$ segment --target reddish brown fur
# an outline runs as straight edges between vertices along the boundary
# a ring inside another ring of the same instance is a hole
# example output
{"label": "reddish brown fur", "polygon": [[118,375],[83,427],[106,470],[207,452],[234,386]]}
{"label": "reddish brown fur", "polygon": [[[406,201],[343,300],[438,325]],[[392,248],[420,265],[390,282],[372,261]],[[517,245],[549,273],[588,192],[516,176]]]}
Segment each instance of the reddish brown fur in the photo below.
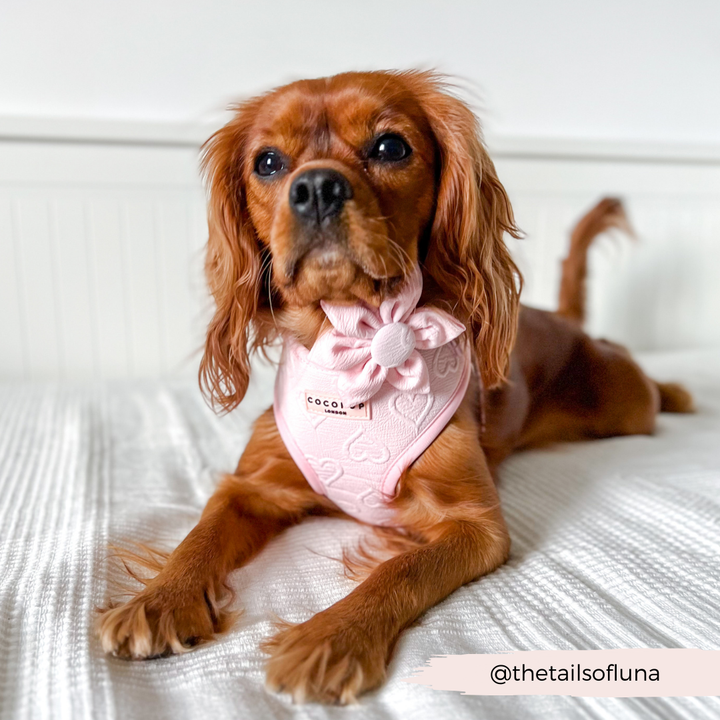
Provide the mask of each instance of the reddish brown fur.
{"label": "reddish brown fur", "polygon": [[[392,505],[404,532],[378,531],[381,547],[347,559],[352,572],[365,578],[347,597],[299,626],[283,625],[266,644],[268,686],[289,690],[296,699],[349,702],[382,681],[388,658],[401,630],[456,588],[497,568],[508,558],[510,542],[492,476],[498,464],[515,449],[556,441],[652,432],[658,409],[689,411],[692,399],[680,386],[654,384],[619,345],[590,339],[580,328],[586,250],[593,236],[622,218],[620,205],[607,201],[584,218],[573,237],[573,261],[565,264],[562,309],[565,316],[519,307],[520,278],[503,241],[504,233],[517,235],[510,203],[482,144],[475,116],[433,74],[411,73],[350,73],[332,78],[296,83],[238,106],[236,118],[207,142],[203,161],[210,191],[207,276],[216,304],[200,372],[201,382],[216,405],[228,411],[243,399],[249,376],[248,347],[261,348],[279,334],[293,333],[309,348],[325,326],[319,300],[378,303],[400,283],[417,259],[421,262],[425,286],[421,303],[443,307],[465,323],[473,341],[482,387],[474,380],[459,410],[438,438],[404,474]],[[107,609],[99,618],[99,633],[106,651],[137,658],[182,651],[224,629],[230,617],[221,600],[227,573],[254,557],[271,537],[310,514],[344,515],[330,500],[313,492],[285,448],[269,409],[259,420],[235,472],[224,479],[195,528],[140,591],[125,604]],[[345,205],[330,254],[310,248],[287,204],[287,188],[300,171],[320,166],[342,171],[353,187],[353,199]],[[380,131],[403,134],[414,152],[404,165],[383,168],[363,159],[363,147]],[[291,161],[286,172],[269,183],[253,175],[253,157],[266,146],[280,148]]]}

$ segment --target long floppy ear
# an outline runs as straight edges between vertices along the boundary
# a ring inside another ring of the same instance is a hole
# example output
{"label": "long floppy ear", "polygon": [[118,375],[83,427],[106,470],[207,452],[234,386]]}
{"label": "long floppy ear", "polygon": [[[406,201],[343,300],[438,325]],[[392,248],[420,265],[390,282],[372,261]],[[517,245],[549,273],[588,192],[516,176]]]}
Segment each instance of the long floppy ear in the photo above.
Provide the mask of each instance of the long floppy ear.
{"label": "long floppy ear", "polygon": [[200,364],[199,379],[203,392],[213,408],[228,412],[240,403],[247,391],[250,369],[248,348],[260,301],[262,250],[247,210],[243,175],[246,145],[252,120],[257,108],[257,99],[237,106],[237,115],[230,123],[215,133],[204,145],[202,151],[202,168],[208,191],[208,222],[209,234],[205,264],[206,280],[217,307],[208,328],[204,354]]}
{"label": "long floppy ear", "polygon": [[522,235],[516,226],[510,202],[483,144],[478,121],[466,104],[447,93],[440,79],[431,74],[419,74],[414,78],[419,84],[417,92],[438,144],[439,172],[435,217],[431,229],[424,267],[449,297],[455,312],[468,325],[473,337],[479,369],[485,386],[489,388],[499,385],[507,376],[509,357],[516,335],[522,278],[504,242],[504,232],[516,238]]}

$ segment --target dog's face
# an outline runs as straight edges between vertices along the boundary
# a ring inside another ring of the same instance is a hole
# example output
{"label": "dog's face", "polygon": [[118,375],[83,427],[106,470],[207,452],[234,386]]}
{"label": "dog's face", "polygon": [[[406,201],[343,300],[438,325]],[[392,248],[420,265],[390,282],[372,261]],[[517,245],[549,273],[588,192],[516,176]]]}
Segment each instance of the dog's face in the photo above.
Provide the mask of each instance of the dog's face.
{"label": "dog's face", "polygon": [[286,305],[303,307],[325,300],[378,302],[390,287],[405,276],[417,260],[418,242],[431,219],[434,202],[437,149],[428,122],[416,98],[397,82],[389,89],[388,79],[372,74],[306,81],[282,88],[265,98],[251,125],[242,169],[250,219],[261,244],[271,252],[274,284]]}
{"label": "dog's face", "polygon": [[320,300],[377,304],[394,291],[418,261],[423,268],[427,286],[435,289],[428,300],[446,308],[467,324],[473,338],[483,379],[492,386],[502,379],[515,332],[518,292],[517,271],[503,242],[503,232],[516,233],[510,205],[480,138],[476,119],[466,105],[445,91],[440,80],[430,73],[347,73],[330,78],[296,82],[239,105],[234,120],[213,136],[204,147],[204,167],[210,191],[207,278],[218,308],[209,329],[200,379],[214,401],[229,410],[244,396],[249,372],[247,346],[250,336],[261,347],[277,330],[295,332],[307,343],[321,326]]}

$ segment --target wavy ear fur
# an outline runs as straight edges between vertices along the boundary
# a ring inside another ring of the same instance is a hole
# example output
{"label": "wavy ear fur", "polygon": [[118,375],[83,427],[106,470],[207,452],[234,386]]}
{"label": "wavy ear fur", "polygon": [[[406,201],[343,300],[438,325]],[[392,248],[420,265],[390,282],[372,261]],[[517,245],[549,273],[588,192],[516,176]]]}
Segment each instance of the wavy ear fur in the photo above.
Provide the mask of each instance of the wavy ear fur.
{"label": "wavy ear fur", "polygon": [[236,117],[207,141],[202,150],[202,168],[208,191],[208,219],[209,235],[204,272],[217,309],[208,327],[204,353],[200,366],[199,377],[201,388],[213,408],[229,412],[241,402],[247,389],[250,370],[248,346],[254,334],[251,330],[259,309],[263,252],[247,210],[243,173],[247,138],[259,101],[255,99],[238,106]]}
{"label": "wavy ear fur", "polygon": [[424,267],[451,300],[455,314],[467,324],[473,336],[478,365],[485,386],[489,388],[499,385],[506,377],[510,354],[515,340],[522,278],[504,242],[504,232],[517,238],[522,235],[516,226],[510,202],[483,144],[478,121],[467,105],[447,92],[440,79],[432,74],[420,73],[411,79],[420,86],[414,89],[427,116],[438,144],[439,172],[436,207]]}

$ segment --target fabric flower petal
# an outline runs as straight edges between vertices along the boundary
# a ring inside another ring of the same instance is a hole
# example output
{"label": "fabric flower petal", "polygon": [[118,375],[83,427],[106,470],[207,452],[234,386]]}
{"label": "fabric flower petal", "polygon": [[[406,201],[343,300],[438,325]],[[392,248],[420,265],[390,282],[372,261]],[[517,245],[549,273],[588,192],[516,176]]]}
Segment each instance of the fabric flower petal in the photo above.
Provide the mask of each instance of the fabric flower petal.
{"label": "fabric flower petal", "polygon": [[378,312],[374,309],[363,304],[349,305],[334,304],[321,301],[321,307],[335,329],[342,335],[359,338],[371,338],[382,325]]}
{"label": "fabric flower petal", "polygon": [[380,390],[387,377],[388,371],[370,358],[365,364],[347,371],[338,378],[338,387],[342,400],[351,405],[367,401]]}
{"label": "fabric flower petal", "polygon": [[413,391],[417,393],[426,393],[430,391],[430,381],[428,369],[424,360],[416,350],[410,356],[403,364],[389,370],[387,376],[387,382],[400,391]]}
{"label": "fabric flower petal", "polygon": [[380,305],[379,314],[381,320],[383,324],[387,324],[399,322],[405,322],[415,308],[420,298],[422,290],[422,276],[419,267],[415,266],[414,270],[408,277],[401,293],[396,297],[386,300]]}
{"label": "fabric flower petal", "polygon": [[419,308],[408,318],[407,323],[415,332],[416,349],[432,349],[443,345],[453,340],[465,331],[465,326],[447,313],[437,309]]}
{"label": "fabric flower petal", "polygon": [[316,364],[329,369],[347,371],[368,361],[371,357],[370,340],[342,335],[337,330],[332,330],[323,334],[317,339],[309,353],[308,359]]}
{"label": "fabric flower petal", "polygon": [[[453,340],[465,331],[465,327],[446,312],[432,308],[417,308],[422,289],[422,273],[417,265],[405,282],[398,295],[383,302],[377,310],[361,302],[355,305],[341,305],[324,302],[320,303],[334,329],[319,337],[309,354],[309,360],[322,367],[339,371],[338,388],[343,400],[351,404],[367,401],[379,390],[386,381],[399,390],[426,393],[430,391],[430,376],[424,358],[416,351],[437,348]],[[407,334],[409,356],[404,352],[399,353],[385,352],[396,349],[391,343],[400,343],[402,333]],[[385,342],[375,343],[383,336]]]}

